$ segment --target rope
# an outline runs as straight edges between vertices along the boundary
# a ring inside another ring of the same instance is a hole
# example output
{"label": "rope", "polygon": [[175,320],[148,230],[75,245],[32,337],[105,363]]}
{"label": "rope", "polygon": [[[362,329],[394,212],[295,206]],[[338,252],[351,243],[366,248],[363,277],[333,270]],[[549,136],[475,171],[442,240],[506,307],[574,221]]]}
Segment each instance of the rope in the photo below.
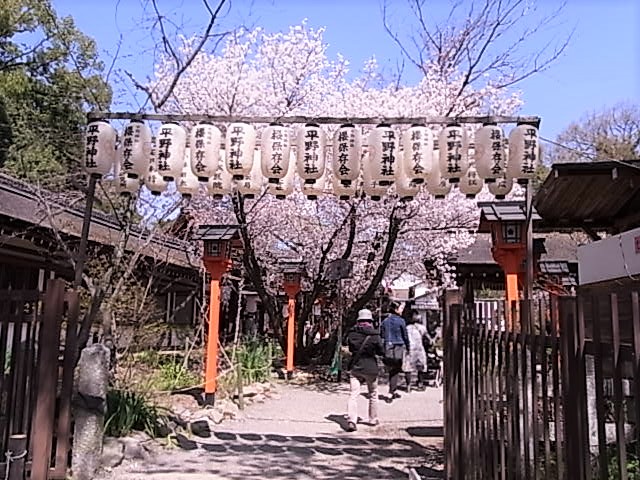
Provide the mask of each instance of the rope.
{"label": "rope", "polygon": [[10,469],[11,464],[13,461],[21,459],[25,457],[27,453],[27,450],[24,450],[21,454],[14,456],[13,455],[13,451],[9,450],[5,452],[6,462],[6,466],[4,480],[8,480],[9,479]]}

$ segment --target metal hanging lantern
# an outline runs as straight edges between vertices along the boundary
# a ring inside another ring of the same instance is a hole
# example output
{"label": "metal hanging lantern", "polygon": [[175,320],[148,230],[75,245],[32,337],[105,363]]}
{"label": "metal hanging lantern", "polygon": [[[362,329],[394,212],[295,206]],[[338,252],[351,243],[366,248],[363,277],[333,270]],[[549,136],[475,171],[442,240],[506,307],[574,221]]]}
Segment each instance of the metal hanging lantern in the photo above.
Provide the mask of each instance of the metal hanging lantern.
{"label": "metal hanging lantern", "polygon": [[451,182],[447,179],[441,177],[439,169],[434,169],[431,174],[428,178],[426,184],[427,191],[437,199],[444,199],[450,192],[452,187]]}
{"label": "metal hanging lantern", "polygon": [[483,187],[483,182],[479,175],[476,169],[475,165],[471,164],[464,176],[460,179],[459,188],[460,192],[464,194],[466,198],[473,199],[476,195],[480,193]]}
{"label": "metal hanging lantern", "polygon": [[319,197],[323,195],[325,190],[326,182],[325,176],[324,176],[316,180],[313,180],[311,184],[306,180],[302,185],[302,193],[310,200],[315,200]]}
{"label": "metal hanging lantern", "polygon": [[283,200],[288,196],[292,194],[294,190],[295,164],[295,159],[293,152],[289,152],[290,158],[287,164],[287,170],[286,175],[275,183],[271,181],[267,184],[267,193],[274,195],[276,199]]}
{"label": "metal hanging lantern", "polygon": [[334,177],[343,185],[348,186],[357,181],[360,173],[361,165],[361,158],[362,142],[360,129],[351,124],[342,124],[335,133],[333,139],[333,156],[332,167]]}
{"label": "metal hanging lantern", "polygon": [[450,124],[441,130],[438,140],[440,175],[442,179],[446,179],[452,183],[457,183],[466,172],[469,166],[468,157],[468,142],[466,130],[461,125],[455,124]]}
{"label": "metal hanging lantern", "polygon": [[509,154],[507,166],[507,176],[514,179],[517,179],[518,183],[526,184],[531,180],[535,178],[536,170],[539,160],[540,154],[538,129],[535,126],[526,124],[520,124],[513,129],[509,135]]}
{"label": "metal hanging lantern", "polygon": [[256,143],[256,129],[251,125],[244,122],[234,122],[228,126],[225,142],[226,160],[226,169],[233,177],[233,179],[238,180],[251,174],[253,166],[256,161],[260,164],[259,156],[257,160],[254,154]]}
{"label": "metal hanging lantern", "polygon": [[86,172],[93,177],[99,178],[111,172],[116,162],[117,156],[116,146],[117,134],[116,130],[107,122],[102,120],[89,122],[86,129],[83,167]]}
{"label": "metal hanging lantern", "polygon": [[298,176],[302,179],[305,184],[312,184],[323,177],[325,170],[326,135],[319,125],[314,123],[307,123],[298,133],[296,146],[297,156],[297,168]]}
{"label": "metal hanging lantern", "polygon": [[340,180],[334,176],[332,180],[332,188],[333,194],[341,200],[348,200],[356,196],[357,190],[357,178],[353,181],[350,180],[348,185],[346,185]]}
{"label": "metal hanging lantern", "polygon": [[434,146],[433,135],[430,129],[423,125],[414,124],[403,133],[403,144],[402,167],[397,170],[403,170],[405,176],[416,184],[420,184],[425,182],[432,170],[433,166],[433,150]]}
{"label": "metal hanging lantern", "polygon": [[502,176],[506,170],[506,160],[505,139],[503,130],[495,124],[486,124],[475,132],[475,153],[474,151],[475,164],[478,174],[487,183],[491,183]]}
{"label": "metal hanging lantern", "polygon": [[144,183],[151,193],[152,195],[157,196],[162,194],[167,189],[168,183],[162,175],[157,171],[157,154],[158,156],[157,142],[156,138],[152,136],[150,154],[149,171],[144,181]]}
{"label": "metal hanging lantern", "polygon": [[237,187],[239,193],[248,199],[253,199],[262,192],[264,181],[261,171],[260,160],[260,150],[254,150],[254,159],[252,163],[251,171],[240,179],[235,180]]}
{"label": "metal hanging lantern", "polygon": [[413,200],[420,190],[420,184],[415,182],[415,180],[411,179],[401,167],[396,170],[395,183],[396,192],[401,201],[409,201]]}
{"label": "metal hanging lantern", "polygon": [[178,191],[186,198],[190,198],[198,193],[199,189],[199,178],[194,173],[192,169],[191,154],[191,150],[187,149],[185,152],[184,166],[180,176],[176,181]]}
{"label": "metal hanging lantern", "polygon": [[503,200],[511,191],[513,187],[513,179],[508,177],[505,172],[501,177],[497,178],[494,182],[488,184],[488,189],[491,194],[498,200]]}
{"label": "metal hanging lantern", "polygon": [[185,129],[176,123],[170,122],[162,125],[158,131],[157,142],[157,171],[163,176],[164,180],[168,182],[172,181],[180,176],[184,165],[184,161],[187,137],[187,133]]}
{"label": "metal hanging lantern", "polygon": [[151,146],[151,140],[152,134],[150,128],[143,121],[137,120],[131,120],[125,128],[123,132],[120,160],[120,174],[136,179],[143,179],[146,175],[149,169],[149,162]]}
{"label": "metal hanging lantern", "polygon": [[225,166],[226,162],[225,163],[226,151],[220,151],[221,161],[215,174],[209,178],[207,185],[207,192],[216,200],[221,200],[226,195],[230,195],[232,192],[232,175],[226,170]]}
{"label": "metal hanging lantern", "polygon": [[192,172],[197,178],[198,181],[205,182],[216,173],[220,162],[220,148],[222,135],[219,129],[215,126],[206,122],[202,122],[192,128],[190,136],[190,163],[189,165]]}
{"label": "metal hanging lantern", "polygon": [[369,134],[369,160],[365,163],[363,168],[371,180],[378,183],[381,186],[388,186],[392,184],[395,176],[395,171],[399,167],[398,162],[399,151],[396,133],[390,125],[382,123],[376,126]]}
{"label": "metal hanging lantern", "polygon": [[287,176],[289,171],[290,156],[291,150],[289,128],[277,123],[272,123],[262,131],[261,144],[261,162],[263,175],[267,178],[269,183],[276,184]]}
{"label": "metal hanging lantern", "polygon": [[[362,187],[362,191],[374,201],[379,201],[384,196],[388,193],[388,185],[383,185],[378,181],[373,179],[371,175],[371,170],[367,168],[363,169]],[[369,154],[366,154],[364,160],[364,165],[366,165],[370,162],[368,160]]]}

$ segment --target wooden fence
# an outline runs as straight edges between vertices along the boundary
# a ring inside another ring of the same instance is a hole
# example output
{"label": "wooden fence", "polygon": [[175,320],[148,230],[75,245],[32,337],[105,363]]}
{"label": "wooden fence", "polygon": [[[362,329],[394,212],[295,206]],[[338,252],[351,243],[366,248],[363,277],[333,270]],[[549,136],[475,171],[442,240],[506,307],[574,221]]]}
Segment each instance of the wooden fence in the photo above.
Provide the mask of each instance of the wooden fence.
{"label": "wooden fence", "polygon": [[0,290],[0,366],[3,370],[0,376],[0,478],[41,480],[66,478],[71,438],[71,400],[73,381],[73,353],[75,348],[76,326],[79,305],[76,293],[66,293],[63,280],[49,280],[45,292],[18,290]]}
{"label": "wooden fence", "polygon": [[623,479],[640,480],[640,344],[640,311],[637,292],[599,294],[586,291],[575,297],[552,297],[529,304],[512,305],[508,312],[517,321],[500,323],[479,320],[475,308],[453,305],[445,316],[445,425],[446,477],[450,479]]}

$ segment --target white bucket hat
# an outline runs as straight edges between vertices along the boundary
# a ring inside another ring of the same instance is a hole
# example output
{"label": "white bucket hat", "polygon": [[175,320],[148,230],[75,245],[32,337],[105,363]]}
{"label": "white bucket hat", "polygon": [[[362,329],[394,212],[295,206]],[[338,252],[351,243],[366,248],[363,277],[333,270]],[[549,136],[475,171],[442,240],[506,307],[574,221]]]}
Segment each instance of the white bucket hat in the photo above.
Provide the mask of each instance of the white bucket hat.
{"label": "white bucket hat", "polygon": [[358,316],[357,319],[360,320],[373,320],[372,312],[368,309],[363,309],[358,312]]}

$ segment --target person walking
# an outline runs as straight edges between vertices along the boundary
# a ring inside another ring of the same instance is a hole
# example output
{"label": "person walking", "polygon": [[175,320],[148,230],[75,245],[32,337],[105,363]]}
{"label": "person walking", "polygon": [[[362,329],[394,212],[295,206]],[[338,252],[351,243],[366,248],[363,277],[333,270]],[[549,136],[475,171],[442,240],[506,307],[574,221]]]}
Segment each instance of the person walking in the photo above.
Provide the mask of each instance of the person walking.
{"label": "person walking", "polygon": [[412,378],[415,373],[417,376],[417,388],[422,388],[423,373],[427,365],[427,357],[423,342],[423,338],[427,335],[426,327],[420,321],[420,315],[416,310],[412,310],[405,318],[408,318],[406,327],[409,340],[410,350],[404,354],[402,369],[405,374],[407,393],[411,391]]}
{"label": "person walking", "polygon": [[358,418],[357,409],[357,403],[362,383],[367,385],[369,400],[368,423],[374,426],[379,424],[377,407],[378,403],[378,365],[377,356],[382,356],[384,352],[382,346],[382,342],[377,330],[373,328],[372,322],[373,318],[371,310],[363,309],[358,312],[357,323],[349,330],[342,345],[347,346],[352,356],[347,368],[350,374],[350,394],[348,402],[348,418],[347,431],[355,432]]}
{"label": "person walking", "polygon": [[389,396],[387,400],[390,403],[393,399],[401,397],[397,392],[399,378],[402,371],[402,364],[405,352],[410,351],[410,345],[405,321],[399,314],[400,307],[398,303],[392,302],[389,306],[388,311],[388,315],[381,325],[381,334],[384,344],[384,362],[387,368],[389,377]]}

